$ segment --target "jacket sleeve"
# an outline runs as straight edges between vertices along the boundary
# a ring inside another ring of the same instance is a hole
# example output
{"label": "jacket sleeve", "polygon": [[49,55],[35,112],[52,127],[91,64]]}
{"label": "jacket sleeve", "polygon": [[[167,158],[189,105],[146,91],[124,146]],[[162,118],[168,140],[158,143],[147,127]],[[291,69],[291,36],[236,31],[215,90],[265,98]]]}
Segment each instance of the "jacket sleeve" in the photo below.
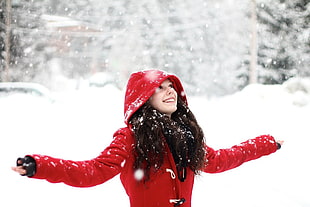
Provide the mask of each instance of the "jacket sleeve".
{"label": "jacket sleeve", "polygon": [[110,179],[116,175],[120,172],[129,155],[131,151],[130,137],[124,128],[119,130],[114,134],[114,138],[110,145],[97,157],[93,159],[84,161],[74,161],[55,158],[49,156],[34,154],[36,155],[29,155],[34,158],[36,162],[36,174],[30,178],[44,179],[52,183],[57,183],[62,182],[68,185],[78,187],[89,187],[97,185],[102,183]]}
{"label": "jacket sleeve", "polygon": [[277,146],[276,142],[272,136],[268,135],[263,135],[246,141],[227,149],[223,149],[215,150],[209,147],[206,147],[207,156],[206,154],[207,164],[203,172],[212,173],[218,173],[235,168],[239,166],[245,162],[259,158],[265,155],[269,155],[277,150]]}

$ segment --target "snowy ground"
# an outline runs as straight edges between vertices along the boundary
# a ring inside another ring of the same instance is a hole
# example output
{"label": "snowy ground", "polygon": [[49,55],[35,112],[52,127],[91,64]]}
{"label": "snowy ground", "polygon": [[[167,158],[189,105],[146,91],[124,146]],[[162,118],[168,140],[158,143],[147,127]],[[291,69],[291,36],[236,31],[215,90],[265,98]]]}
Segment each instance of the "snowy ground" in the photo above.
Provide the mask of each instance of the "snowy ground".
{"label": "snowy ground", "polygon": [[[215,148],[228,147],[261,134],[273,134],[277,139],[285,140],[285,144],[281,150],[274,154],[245,164],[238,168],[230,171],[218,174],[203,174],[196,178],[193,196],[193,207],[203,206],[222,207],[232,206],[245,207],[310,207],[310,178],[309,154],[310,138],[309,124],[310,106],[310,81],[292,81],[280,86],[272,86],[252,85],[237,93],[229,96],[219,98],[209,99],[202,97],[188,97],[190,105],[204,130],[208,145]],[[0,206],[13,207],[17,206],[30,207],[38,207],[73,206],[78,207],[129,206],[128,200],[120,182],[118,176],[104,184],[90,188],[75,188],[60,184],[51,184],[42,180],[29,179],[18,175],[9,168],[15,164],[16,158],[25,154],[39,153],[67,159],[82,160],[91,158],[99,154],[111,141],[113,132],[118,128],[123,126],[123,92],[109,86],[102,89],[87,89],[59,94],[57,99],[54,103],[50,103],[46,100],[25,96],[0,97],[0,124],[1,128],[0,151],[1,158],[0,173],[1,193]]]}

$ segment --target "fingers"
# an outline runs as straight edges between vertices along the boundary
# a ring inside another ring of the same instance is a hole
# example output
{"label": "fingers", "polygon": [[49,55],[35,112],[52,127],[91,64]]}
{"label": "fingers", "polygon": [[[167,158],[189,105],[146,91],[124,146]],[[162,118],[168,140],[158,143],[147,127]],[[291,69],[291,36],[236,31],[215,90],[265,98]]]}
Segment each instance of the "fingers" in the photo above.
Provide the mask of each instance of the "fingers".
{"label": "fingers", "polygon": [[276,142],[282,145],[283,145],[284,141],[282,140],[277,140]]}
{"label": "fingers", "polygon": [[23,164],[23,161],[20,159],[18,159],[17,162],[17,166],[19,166]]}
{"label": "fingers", "polygon": [[11,167],[12,170],[20,174],[21,175],[25,175],[27,171],[21,166],[16,166],[18,167]]}
{"label": "fingers", "polygon": [[16,167],[12,167],[11,169],[16,172],[20,174],[21,175],[25,175],[27,172],[25,168],[23,167],[23,163],[24,163],[22,158],[18,158],[16,162],[17,167],[16,165]]}
{"label": "fingers", "polygon": [[22,157],[24,158],[19,157],[16,162],[16,167],[11,168],[16,172],[23,176],[27,176],[30,177],[34,175],[36,171],[36,164],[35,159],[29,156]]}

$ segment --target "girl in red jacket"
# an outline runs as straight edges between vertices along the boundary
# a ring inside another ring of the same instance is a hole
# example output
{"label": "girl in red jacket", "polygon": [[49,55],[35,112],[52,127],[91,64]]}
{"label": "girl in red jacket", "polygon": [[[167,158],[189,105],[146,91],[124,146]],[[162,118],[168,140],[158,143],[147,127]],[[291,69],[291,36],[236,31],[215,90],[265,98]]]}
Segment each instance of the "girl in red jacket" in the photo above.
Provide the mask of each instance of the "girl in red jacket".
{"label": "girl in red jacket", "polygon": [[84,161],[77,161],[65,160],[37,154],[26,156],[17,160],[17,166],[12,170],[31,178],[44,179],[53,183],[61,182],[76,187],[89,187],[103,183],[120,173],[122,183],[130,200],[131,207],[166,207],[175,206],[190,207],[194,176],[200,172],[219,173],[236,167],[247,161],[253,160],[265,155],[271,154],[281,147],[282,141],[276,142],[271,135],[263,135],[226,149],[214,150],[205,144],[203,132],[190,109],[188,108],[186,96],[180,80],[174,75],[158,70],[146,70],[131,74],[128,82],[125,97],[124,112],[126,127],[118,130],[114,133],[114,138],[110,145],[96,158]]}

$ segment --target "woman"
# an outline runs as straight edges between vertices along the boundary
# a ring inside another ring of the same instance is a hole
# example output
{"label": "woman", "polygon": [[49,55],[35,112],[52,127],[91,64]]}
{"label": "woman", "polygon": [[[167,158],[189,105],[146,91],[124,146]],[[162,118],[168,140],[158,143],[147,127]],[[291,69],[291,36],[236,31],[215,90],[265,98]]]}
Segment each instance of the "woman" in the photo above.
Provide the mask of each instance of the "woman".
{"label": "woman", "polygon": [[75,161],[59,159],[43,155],[28,155],[17,160],[17,166],[13,170],[30,178],[45,179],[50,182],[55,183],[61,182],[76,187],[89,187],[103,183],[120,173],[122,183],[130,200],[131,207],[150,207],[157,206],[164,207],[175,206],[190,207],[192,190],[194,181],[194,175],[204,172],[211,173],[219,173],[236,167],[247,161],[253,160],[265,155],[271,154],[281,147],[282,141],[276,142],[271,135],[263,135],[226,149],[214,150],[205,144],[203,132],[189,108],[182,84],[177,76],[158,70],[146,70],[133,73],[130,77],[126,88],[124,111],[126,127],[115,131],[112,143],[97,157],[91,160],[83,161]]}

